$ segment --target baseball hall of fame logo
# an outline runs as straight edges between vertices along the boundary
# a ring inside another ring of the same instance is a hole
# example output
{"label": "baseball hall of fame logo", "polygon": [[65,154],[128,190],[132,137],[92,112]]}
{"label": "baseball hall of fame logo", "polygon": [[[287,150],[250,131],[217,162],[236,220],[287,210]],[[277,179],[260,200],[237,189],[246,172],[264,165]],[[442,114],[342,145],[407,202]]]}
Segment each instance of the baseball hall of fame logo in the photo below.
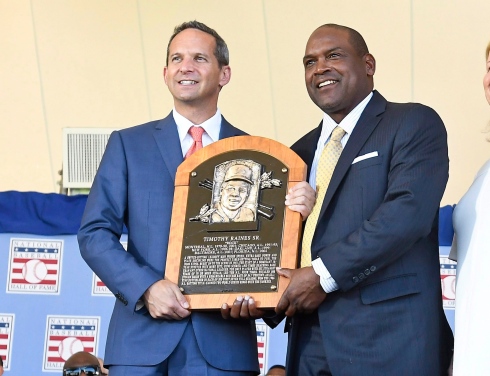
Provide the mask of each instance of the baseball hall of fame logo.
{"label": "baseball hall of fame logo", "polygon": [[95,273],[93,273],[92,288],[92,295],[95,296],[113,296],[112,292],[109,289]]}
{"label": "baseball hall of fame logo", "polygon": [[61,277],[61,268],[63,245],[63,240],[43,239],[24,239],[12,238],[10,242],[10,251],[8,275],[7,288],[7,293],[25,293],[48,294],[59,294],[59,289]]}
{"label": "baseball hall of fame logo", "polygon": [[443,303],[443,308],[448,309],[454,309],[456,302],[456,269],[457,263],[453,261],[446,257],[440,256],[440,272],[442,293]]}
{"label": "baseball hall of fame logo", "polygon": [[262,375],[266,373],[268,368],[267,361],[267,354],[269,334],[269,330],[266,324],[264,323],[257,322],[256,325],[257,340],[258,354],[258,358],[260,370],[260,374]]}
{"label": "baseball hall of fame logo", "polygon": [[10,370],[10,364],[12,344],[13,335],[14,327],[14,314],[8,314],[0,313],[0,356],[3,361],[4,370]]}
{"label": "baseball hall of fame logo", "polygon": [[89,352],[93,354],[97,354],[97,348],[100,325],[100,317],[66,316],[48,316],[47,319],[43,367],[43,371],[61,371],[64,363],[71,355],[80,351]]}

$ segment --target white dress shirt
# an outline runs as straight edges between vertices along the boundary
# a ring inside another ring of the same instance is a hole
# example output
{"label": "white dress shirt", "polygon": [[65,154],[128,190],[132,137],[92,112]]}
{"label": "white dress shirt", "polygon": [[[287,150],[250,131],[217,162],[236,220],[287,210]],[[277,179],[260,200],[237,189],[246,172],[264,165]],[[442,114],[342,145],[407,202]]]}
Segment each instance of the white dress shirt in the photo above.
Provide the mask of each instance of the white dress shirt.
{"label": "white dress shirt", "polygon": [[200,124],[194,124],[186,118],[177,112],[175,108],[173,110],[173,117],[176,124],[178,132],[183,155],[184,157],[194,142],[192,136],[188,132],[192,126],[199,126],[205,129],[202,138],[202,143],[204,147],[214,142],[219,140],[219,136],[222,117],[219,108],[212,117]]}
{"label": "white dress shirt", "polygon": [[[342,147],[344,148],[358,121],[362,113],[374,94],[372,92],[362,101],[338,124],[331,118],[328,114],[324,113],[321,134],[317,144],[317,146],[310,173],[309,184],[316,189],[316,176],[319,160],[325,145],[329,141],[332,131],[338,126],[342,128],[346,133],[341,140]],[[319,257],[312,261],[312,266],[317,274],[320,276],[320,283],[325,292],[329,293],[338,290],[339,286],[333,278],[321,259]]]}

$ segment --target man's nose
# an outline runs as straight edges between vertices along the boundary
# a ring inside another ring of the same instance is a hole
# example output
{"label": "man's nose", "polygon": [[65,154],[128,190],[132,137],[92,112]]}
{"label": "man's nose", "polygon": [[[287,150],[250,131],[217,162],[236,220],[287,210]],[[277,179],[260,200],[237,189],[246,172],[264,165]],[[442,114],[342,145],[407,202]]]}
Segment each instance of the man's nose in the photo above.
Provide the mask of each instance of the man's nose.
{"label": "man's nose", "polygon": [[319,59],[316,65],[316,69],[315,73],[318,74],[322,74],[325,72],[330,70],[331,69],[331,65],[329,61],[326,59]]}
{"label": "man's nose", "polygon": [[189,72],[194,70],[194,60],[190,58],[183,58],[182,62],[180,66],[180,71],[184,73]]}

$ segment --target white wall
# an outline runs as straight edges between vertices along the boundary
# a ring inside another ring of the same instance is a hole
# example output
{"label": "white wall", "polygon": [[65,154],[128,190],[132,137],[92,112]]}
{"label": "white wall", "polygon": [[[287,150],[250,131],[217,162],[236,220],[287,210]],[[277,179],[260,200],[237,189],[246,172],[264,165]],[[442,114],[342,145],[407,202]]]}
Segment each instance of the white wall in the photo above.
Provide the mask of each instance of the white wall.
{"label": "white wall", "polygon": [[490,119],[490,109],[485,101],[481,83],[485,68],[484,50],[490,38],[488,24],[489,0],[446,1],[438,0],[353,0],[349,1],[313,0],[302,2],[295,0],[204,1],[188,0],[0,0],[0,191],[8,190],[57,192],[58,171],[62,163],[62,127],[98,127],[123,128],[165,116],[173,106],[162,77],[167,42],[174,26],[184,21],[196,19],[216,29],[228,43],[231,55],[232,80],[221,93],[220,108],[229,121],[252,134],[272,138],[289,145],[320,122],[321,112],[311,102],[304,87],[302,61],[306,40],[314,29],[324,23],[333,22],[353,27],[362,33],[377,60],[376,87],[388,100],[421,102],[437,109],[448,129],[451,165],[449,182],[442,204],[456,203],[471,183],[474,175],[490,154],[490,146],[482,132]]}

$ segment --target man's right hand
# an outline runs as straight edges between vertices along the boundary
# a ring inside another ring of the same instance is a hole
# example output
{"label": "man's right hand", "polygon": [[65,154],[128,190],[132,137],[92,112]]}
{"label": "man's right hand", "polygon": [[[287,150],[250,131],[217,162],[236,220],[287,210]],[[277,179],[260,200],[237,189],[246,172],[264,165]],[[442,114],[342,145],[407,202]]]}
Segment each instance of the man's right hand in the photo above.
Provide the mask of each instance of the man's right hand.
{"label": "man's right hand", "polygon": [[189,304],[177,285],[167,280],[159,280],[149,287],[144,293],[143,298],[146,307],[152,317],[157,319],[180,320],[190,315]]}

